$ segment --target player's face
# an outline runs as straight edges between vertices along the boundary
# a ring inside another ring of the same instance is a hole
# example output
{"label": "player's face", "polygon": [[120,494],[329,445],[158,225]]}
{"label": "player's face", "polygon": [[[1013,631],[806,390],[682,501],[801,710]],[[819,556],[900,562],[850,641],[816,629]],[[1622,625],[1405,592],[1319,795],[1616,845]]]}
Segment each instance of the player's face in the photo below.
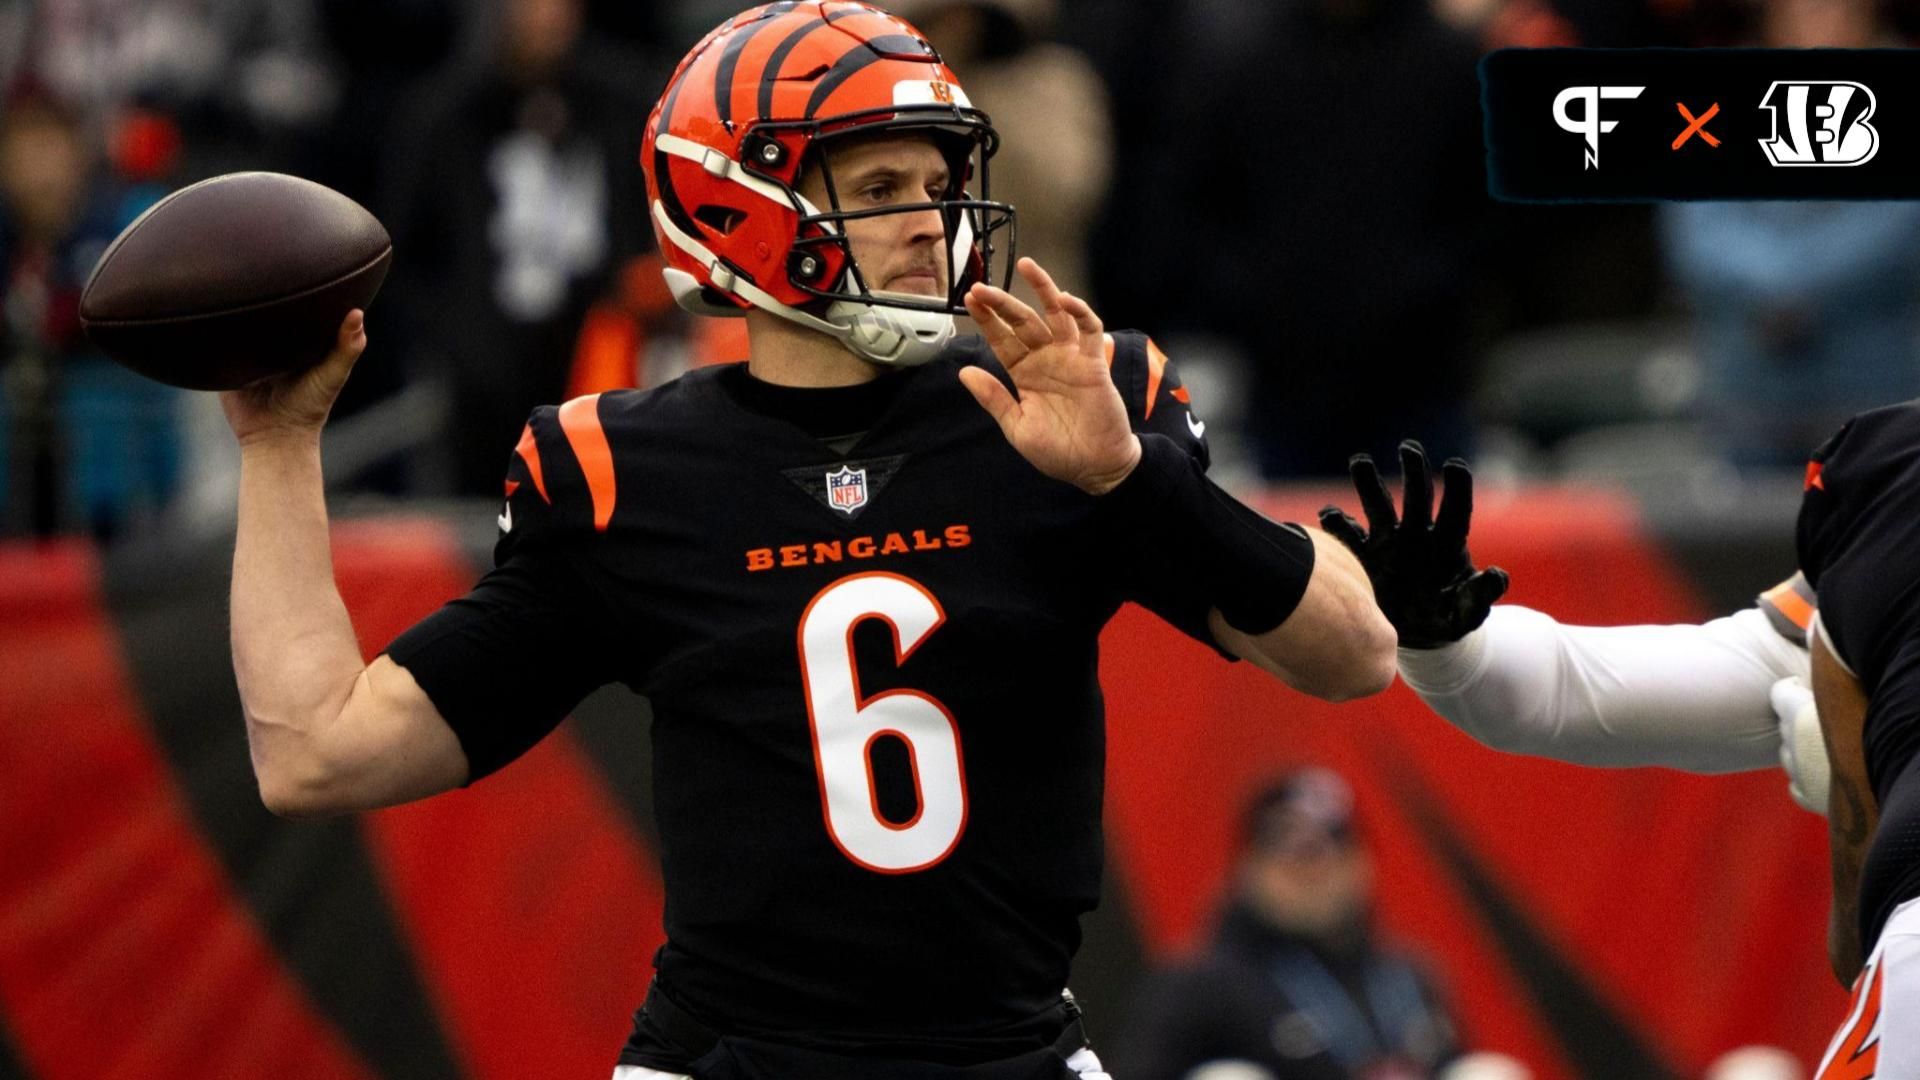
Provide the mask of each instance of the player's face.
{"label": "player's face", "polygon": [[[942,216],[931,203],[945,195],[951,179],[948,163],[931,138],[924,135],[902,135],[827,144],[826,156],[841,211],[855,211],[924,203],[925,209],[856,218],[843,222],[851,251],[869,290],[945,298],[948,289],[947,240]],[[799,190],[816,206],[825,208],[829,201],[823,172],[812,168],[803,179]]]}

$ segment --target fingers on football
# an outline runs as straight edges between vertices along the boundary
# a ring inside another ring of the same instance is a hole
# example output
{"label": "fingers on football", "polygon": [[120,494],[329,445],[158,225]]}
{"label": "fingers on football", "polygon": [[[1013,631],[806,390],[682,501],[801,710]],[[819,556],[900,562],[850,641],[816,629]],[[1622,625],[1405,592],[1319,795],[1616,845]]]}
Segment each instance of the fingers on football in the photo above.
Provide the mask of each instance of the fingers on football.
{"label": "fingers on football", "polygon": [[1435,538],[1446,545],[1464,545],[1469,533],[1473,502],[1473,483],[1471,471],[1463,460],[1456,457],[1448,460],[1442,467],[1444,487],[1435,523]]}
{"label": "fingers on football", "polygon": [[367,345],[364,314],[360,309],[353,309],[343,320],[337,331],[336,344],[327,356],[312,371],[313,376],[323,386],[334,392],[345,382],[352,368]]}
{"label": "fingers on football", "polygon": [[1380,476],[1377,468],[1369,454],[1355,454],[1349,461],[1349,472],[1365,514],[1368,534],[1377,536],[1393,529],[1398,521],[1392,498]]}
{"label": "fingers on football", "polygon": [[1342,543],[1357,555],[1362,551],[1366,538],[1366,534],[1357,521],[1338,506],[1328,505],[1320,510],[1318,516],[1322,530]]}
{"label": "fingers on football", "polygon": [[1003,320],[1022,344],[1031,350],[1045,347],[1053,342],[1053,334],[1047,322],[1022,301],[997,287],[982,284],[975,286],[971,295],[978,296],[982,302]]}
{"label": "fingers on football", "polygon": [[1417,440],[1407,439],[1400,443],[1398,449],[1403,480],[1402,521],[1410,526],[1424,528],[1432,525],[1433,495],[1431,470],[1423,448]]}
{"label": "fingers on football", "polygon": [[1009,432],[1019,413],[1019,404],[1000,380],[984,369],[976,367],[964,367],[959,370],[960,380],[974,398],[1004,430]]}

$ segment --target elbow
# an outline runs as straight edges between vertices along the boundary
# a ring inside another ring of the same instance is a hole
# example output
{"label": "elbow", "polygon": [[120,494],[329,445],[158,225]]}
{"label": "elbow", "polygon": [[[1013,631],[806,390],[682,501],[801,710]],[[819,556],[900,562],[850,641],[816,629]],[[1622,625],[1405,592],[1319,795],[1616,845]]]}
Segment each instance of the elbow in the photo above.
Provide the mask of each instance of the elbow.
{"label": "elbow", "polygon": [[1397,673],[1397,637],[1391,625],[1377,609],[1371,609],[1353,628],[1343,662],[1328,665],[1313,687],[1300,687],[1311,694],[1333,703],[1342,703],[1369,697],[1384,691],[1392,684]]}
{"label": "elbow", "polygon": [[357,808],[347,804],[340,796],[340,786],[332,782],[330,769],[320,762],[266,764],[256,760],[255,769],[260,797],[266,808],[277,817],[294,820],[327,818],[348,813]]}

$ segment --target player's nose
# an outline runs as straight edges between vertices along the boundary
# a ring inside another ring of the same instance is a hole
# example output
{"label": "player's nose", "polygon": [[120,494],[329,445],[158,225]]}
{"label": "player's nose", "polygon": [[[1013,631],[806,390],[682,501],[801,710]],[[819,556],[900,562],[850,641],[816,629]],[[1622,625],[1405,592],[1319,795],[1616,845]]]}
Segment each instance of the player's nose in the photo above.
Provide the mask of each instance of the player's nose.
{"label": "player's nose", "polygon": [[916,244],[941,241],[945,239],[945,225],[943,216],[935,204],[928,204],[925,209],[911,211],[903,214],[904,221],[903,225],[910,243]]}

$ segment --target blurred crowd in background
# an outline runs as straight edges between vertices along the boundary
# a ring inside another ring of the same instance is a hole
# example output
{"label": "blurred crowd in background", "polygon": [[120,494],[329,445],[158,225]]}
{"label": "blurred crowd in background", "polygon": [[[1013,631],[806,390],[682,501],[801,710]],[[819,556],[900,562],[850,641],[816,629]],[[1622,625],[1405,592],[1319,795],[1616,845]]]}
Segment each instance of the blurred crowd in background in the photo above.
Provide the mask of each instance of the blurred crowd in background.
{"label": "blurred crowd in background", "polygon": [[[1517,45],[1906,46],[1917,39],[1914,11],[1874,0],[899,0],[894,9],[924,29],[1004,135],[993,193],[1020,209],[1020,247],[1093,301],[1109,325],[1147,329],[1184,368],[1228,486],[1340,475],[1350,454],[1418,435],[1438,454],[1467,453],[1494,479],[1612,478],[1631,483],[1696,483],[1734,470],[1790,467],[1852,411],[1920,394],[1920,203],[1504,206],[1486,198],[1475,63],[1489,49]],[[325,182],[372,208],[394,236],[395,269],[369,317],[371,343],[335,416],[328,479],[338,492],[496,496],[503,462],[530,407],[584,392],[660,382],[694,365],[744,357],[738,321],[693,319],[675,310],[658,274],[636,152],[646,114],[677,60],[736,0],[4,0],[0,13],[0,531],[9,535],[91,534],[104,540],[230,520],[232,454],[212,395],[179,393],[136,379],[91,351],[77,323],[78,291],[110,238],[167,190],[225,171],[274,168]]]}

